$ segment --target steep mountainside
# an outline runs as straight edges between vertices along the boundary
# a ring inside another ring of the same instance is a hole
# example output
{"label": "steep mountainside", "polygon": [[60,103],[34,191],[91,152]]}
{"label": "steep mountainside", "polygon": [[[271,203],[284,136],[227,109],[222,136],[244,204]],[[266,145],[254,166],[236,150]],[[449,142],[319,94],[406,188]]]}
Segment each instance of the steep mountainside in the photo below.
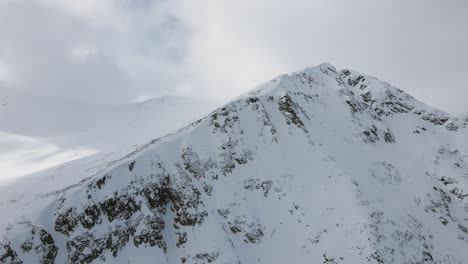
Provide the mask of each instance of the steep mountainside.
{"label": "steep mountainside", "polygon": [[5,188],[0,195],[1,201],[3,240],[0,246],[0,263],[125,263],[400,263],[466,263],[468,242],[468,156],[467,123],[423,104],[404,92],[375,78],[347,70],[338,71],[328,63],[304,71],[278,77],[216,110],[206,117],[171,135],[151,141],[122,158],[84,170],[82,161],[75,162],[54,171],[48,171]]}

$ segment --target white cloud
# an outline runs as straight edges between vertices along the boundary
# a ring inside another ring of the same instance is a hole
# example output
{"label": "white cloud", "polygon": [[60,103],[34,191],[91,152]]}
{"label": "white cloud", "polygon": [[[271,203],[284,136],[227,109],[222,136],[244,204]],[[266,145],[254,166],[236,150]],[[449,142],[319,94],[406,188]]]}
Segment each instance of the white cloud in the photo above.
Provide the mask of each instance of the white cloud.
{"label": "white cloud", "polygon": [[276,1],[256,0],[221,1],[217,0],[87,0],[75,1],[56,0],[20,1],[0,2],[0,32],[3,40],[0,44],[0,58],[15,71],[16,79],[21,80],[16,89],[28,92],[96,102],[120,103],[167,94],[180,94],[226,100],[280,74],[328,61],[339,68],[350,68],[374,75],[406,90],[428,103],[455,113],[468,112],[464,101],[468,98],[466,64],[468,53],[464,51],[468,43],[468,18],[465,14],[468,9],[466,2],[455,0],[443,1],[427,0],[380,2],[369,0],[346,1],[332,0],[280,0]]}
{"label": "white cloud", "polygon": [[72,60],[74,60],[77,62],[82,62],[87,60],[88,59],[89,59],[97,54],[97,49],[95,46],[85,45],[80,45],[82,46],[77,46],[73,48],[72,47],[71,54]]}
{"label": "white cloud", "polygon": [[193,92],[193,88],[191,84],[189,83],[177,83],[175,89],[175,94],[179,96],[191,96]]}
{"label": "white cloud", "polygon": [[0,2],[0,32],[3,40],[0,44],[0,56],[6,65],[13,67],[18,81],[14,85],[14,90],[26,93],[66,98],[73,100],[115,104],[133,101],[142,94],[152,97],[168,94],[174,91],[175,83],[182,75],[175,69],[182,59],[177,57],[183,49],[179,46],[184,42],[178,40],[185,37],[184,29],[169,14],[167,5],[149,2],[145,5],[134,5],[127,1],[71,1],[43,0],[39,1]]}
{"label": "white cloud", "polygon": [[185,0],[178,8],[181,21],[191,27],[192,37],[189,41],[187,63],[203,93],[223,98],[231,97],[279,74],[324,62],[330,62],[339,68],[350,68],[374,75],[403,89],[432,105],[454,113],[468,112],[468,106],[464,103],[468,98],[468,91],[465,86],[468,81],[467,66],[468,54],[465,50],[468,43],[468,15],[468,4],[464,1],[403,1],[379,2],[370,0],[340,1],[317,0],[313,1],[299,0],[292,1],[280,0],[274,2],[263,0],[249,1],[245,0],[231,1],[202,0],[197,1]]}
{"label": "white cloud", "polygon": [[14,81],[14,72],[11,66],[0,60],[0,83],[4,82],[5,83],[10,83]]}
{"label": "white cloud", "polygon": [[128,23],[128,17],[124,16],[124,13],[120,11],[117,5],[118,1],[110,0],[81,0],[77,1],[57,0],[38,0],[41,2],[51,8],[57,8],[61,11],[65,11],[72,15],[89,22],[93,26],[99,28],[111,28],[115,30],[124,30],[124,29]]}

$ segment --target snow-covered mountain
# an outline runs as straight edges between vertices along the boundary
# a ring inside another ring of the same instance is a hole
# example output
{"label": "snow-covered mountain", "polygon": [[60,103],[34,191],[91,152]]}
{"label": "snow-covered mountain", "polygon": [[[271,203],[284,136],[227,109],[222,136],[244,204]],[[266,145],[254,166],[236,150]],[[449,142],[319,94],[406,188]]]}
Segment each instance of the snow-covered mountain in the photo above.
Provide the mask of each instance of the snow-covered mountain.
{"label": "snow-covered mountain", "polygon": [[468,144],[467,120],[461,120],[426,105],[400,90],[375,78],[348,70],[338,71],[328,63],[271,80],[175,133],[152,140],[122,157],[99,162],[82,159],[23,179],[0,190],[1,227],[3,239],[0,249],[0,263],[270,263],[466,263],[468,242]]}
{"label": "snow-covered mountain", "polygon": [[215,106],[213,102],[197,100],[181,97],[174,97],[168,96],[137,103],[113,106],[100,105],[80,102],[72,102],[57,98],[19,95],[10,92],[0,93],[0,169],[3,173],[0,177],[0,182],[56,165],[81,157],[96,153],[107,154],[166,134],[178,129],[208,113]]}

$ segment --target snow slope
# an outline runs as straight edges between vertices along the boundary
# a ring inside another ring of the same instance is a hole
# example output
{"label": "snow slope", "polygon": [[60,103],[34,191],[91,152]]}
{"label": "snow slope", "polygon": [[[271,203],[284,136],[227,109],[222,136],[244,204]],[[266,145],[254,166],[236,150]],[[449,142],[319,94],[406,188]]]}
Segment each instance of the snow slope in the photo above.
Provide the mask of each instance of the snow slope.
{"label": "snow slope", "polygon": [[57,98],[19,95],[11,93],[2,93],[0,100],[0,169],[3,173],[0,177],[1,182],[57,165],[81,157],[100,152],[104,154],[134,145],[171,132],[204,115],[215,106],[212,102],[198,101],[182,97],[162,97],[143,102],[124,105],[112,106],[99,105],[86,103],[65,101]]}
{"label": "snow slope", "polygon": [[328,63],[298,72],[281,76],[264,84],[175,133],[151,141],[122,156],[105,157],[99,162],[84,158],[21,180],[0,189],[0,209],[5,217],[0,222],[3,238],[0,248],[0,263],[282,263],[466,263],[468,240],[468,158],[467,123],[426,105],[400,90],[373,77],[347,70],[338,71]]}
{"label": "snow slope", "polygon": [[42,170],[73,160],[96,153],[96,150],[83,148],[77,148],[65,150],[58,146],[44,141],[29,137],[2,132],[0,130],[0,169],[2,172],[2,176],[0,176],[0,184],[23,175],[25,175]]}

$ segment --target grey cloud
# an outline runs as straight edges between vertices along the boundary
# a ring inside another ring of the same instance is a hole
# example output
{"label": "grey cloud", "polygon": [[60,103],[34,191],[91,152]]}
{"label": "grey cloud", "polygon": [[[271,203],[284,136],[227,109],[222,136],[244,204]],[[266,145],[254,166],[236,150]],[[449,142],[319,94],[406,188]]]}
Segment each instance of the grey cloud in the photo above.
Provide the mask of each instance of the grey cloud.
{"label": "grey cloud", "polygon": [[[220,100],[227,100],[277,75],[325,62],[330,62],[339,68],[349,68],[373,75],[405,90],[427,103],[455,114],[468,113],[467,65],[468,53],[465,49],[468,45],[468,2],[461,0],[374,1],[370,0],[343,1],[333,0],[222,1],[214,0],[106,0],[82,3],[107,3],[110,8],[83,15],[77,15],[70,3],[57,0],[41,0],[49,4],[38,1],[9,2],[1,3],[0,14],[0,62],[10,63],[19,79],[14,88],[25,92],[59,96],[87,101],[115,103],[192,90],[192,95]],[[94,53],[88,59],[77,62],[70,59],[70,49],[82,45],[92,45]]]}
{"label": "grey cloud", "polygon": [[[467,81],[468,41],[468,8],[468,2],[459,0],[441,1],[432,0],[426,1],[375,1],[371,0],[343,1],[316,0],[312,1],[268,1],[264,0],[223,2],[206,0],[195,3],[188,8],[184,14],[187,24],[194,25],[196,31],[205,35],[194,40],[196,48],[191,55],[196,57],[197,52],[203,55],[196,59],[200,62],[204,62],[202,72],[218,72],[217,67],[225,68],[222,79],[241,80],[228,92],[232,95],[243,87],[251,87],[260,82],[265,81],[267,75],[273,76],[323,62],[330,62],[339,68],[350,68],[374,75],[403,89],[432,105],[449,111],[456,114],[468,111],[468,106],[464,102],[468,97]],[[205,84],[215,86],[220,81],[214,78],[215,82]],[[202,47],[203,42],[210,47]]]}
{"label": "grey cloud", "polygon": [[[145,93],[150,97],[170,93],[176,78],[168,72],[168,68],[173,67],[182,60],[176,55],[183,52],[176,40],[168,38],[167,29],[172,25],[171,31],[178,32],[176,20],[164,17],[153,19],[141,5],[138,9],[122,10],[127,13],[128,27],[121,31],[110,28],[95,27],[83,18],[75,16],[58,7],[27,1],[23,2],[5,2],[0,4],[0,32],[4,41],[0,42],[0,59],[12,67],[16,77],[10,88],[22,93],[44,95],[76,100],[111,104],[128,102]],[[82,58],[74,58],[73,49],[88,48],[93,52],[83,54]],[[173,37],[182,38],[183,32]],[[142,5],[142,1],[135,1]]]}

